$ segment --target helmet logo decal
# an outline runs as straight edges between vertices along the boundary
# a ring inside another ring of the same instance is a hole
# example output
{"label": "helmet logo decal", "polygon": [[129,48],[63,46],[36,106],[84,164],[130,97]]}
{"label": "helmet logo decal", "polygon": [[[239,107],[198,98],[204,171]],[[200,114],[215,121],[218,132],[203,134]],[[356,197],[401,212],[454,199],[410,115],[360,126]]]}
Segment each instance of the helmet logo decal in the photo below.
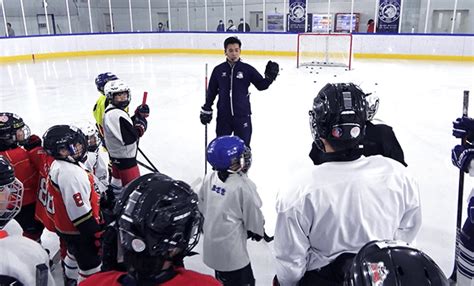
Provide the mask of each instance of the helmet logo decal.
{"label": "helmet logo decal", "polygon": [[331,132],[331,134],[334,138],[338,138],[342,137],[343,133],[343,132],[342,128],[338,127],[334,127]]}
{"label": "helmet logo decal", "polygon": [[361,131],[359,127],[357,126],[356,126],[352,128],[351,127],[350,134],[352,138],[356,138],[360,135]]}
{"label": "helmet logo decal", "polygon": [[132,249],[136,252],[143,252],[145,250],[146,246],[144,242],[140,239],[134,238],[131,243]]}
{"label": "helmet logo decal", "polygon": [[383,286],[383,283],[387,277],[389,273],[388,269],[384,266],[384,262],[380,262],[376,263],[368,263],[368,273],[370,277],[372,286]]}

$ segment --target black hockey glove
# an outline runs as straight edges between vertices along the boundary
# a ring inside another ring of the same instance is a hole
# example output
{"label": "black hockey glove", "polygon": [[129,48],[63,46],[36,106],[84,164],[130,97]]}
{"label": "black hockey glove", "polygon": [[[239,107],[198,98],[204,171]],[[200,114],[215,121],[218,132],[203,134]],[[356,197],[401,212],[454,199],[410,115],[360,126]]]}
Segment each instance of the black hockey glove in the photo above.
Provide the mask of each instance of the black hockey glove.
{"label": "black hockey glove", "polygon": [[144,105],[140,105],[136,108],[135,113],[135,115],[139,116],[143,118],[147,118],[149,116],[150,110],[149,106],[146,104]]}
{"label": "black hockey glove", "polygon": [[200,120],[203,125],[209,124],[211,122],[212,118],[213,111],[212,108],[206,107],[204,104],[201,108],[200,116]]}
{"label": "black hockey glove", "polygon": [[247,231],[247,235],[248,237],[246,238],[250,239],[249,238],[253,240],[258,242],[259,241],[263,238],[263,237],[257,234],[250,231]]}
{"label": "black hockey glove", "polygon": [[137,130],[139,138],[140,136],[141,138],[147,129],[147,122],[146,118],[143,117],[138,113],[131,117],[135,128]]}
{"label": "black hockey glove", "polygon": [[278,63],[270,61],[268,61],[265,71],[265,78],[270,80],[273,81],[277,78],[279,71],[279,67]]}
{"label": "black hockey glove", "polygon": [[26,141],[26,142],[23,146],[25,149],[29,151],[37,147],[39,147],[42,145],[42,141],[40,137],[36,135],[32,134]]}
{"label": "black hockey glove", "polygon": [[108,210],[113,211],[116,201],[113,189],[115,189],[110,185],[109,185],[106,191],[101,194],[100,201],[100,206],[101,210]]}

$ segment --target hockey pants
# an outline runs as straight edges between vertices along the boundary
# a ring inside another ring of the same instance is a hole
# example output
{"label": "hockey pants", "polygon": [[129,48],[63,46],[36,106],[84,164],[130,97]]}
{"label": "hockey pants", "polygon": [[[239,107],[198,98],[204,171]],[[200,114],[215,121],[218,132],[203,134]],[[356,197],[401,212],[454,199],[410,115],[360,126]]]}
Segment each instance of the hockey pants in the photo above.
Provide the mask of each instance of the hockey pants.
{"label": "hockey pants", "polygon": [[215,278],[225,286],[255,286],[255,281],[250,263],[248,265],[241,269],[233,271],[226,272],[222,271],[215,271]]}
{"label": "hockey pants", "polygon": [[94,239],[90,238],[81,237],[80,235],[70,235],[57,232],[58,236],[64,240],[67,246],[67,255],[65,261],[71,261],[70,265],[72,261],[76,260],[79,270],[79,281],[91,275],[100,271],[101,264],[101,260],[99,256],[99,250],[95,243]]}
{"label": "hockey pants", "polygon": [[356,254],[348,253],[344,253],[339,255],[336,259],[329,264],[319,269],[307,271],[303,277],[299,282],[298,286],[308,286],[312,285],[325,286],[338,286],[343,285],[345,274],[349,269]]}
{"label": "hockey pants", "polygon": [[457,265],[457,285],[474,285],[474,225],[468,217],[462,228],[461,232],[459,236],[458,246]]}
{"label": "hockey pants", "polygon": [[252,134],[252,126],[251,119],[250,115],[242,117],[238,117],[222,118],[218,117],[216,121],[216,133],[217,137],[228,135],[233,135],[237,136],[244,141],[246,146],[250,147],[250,143]]}

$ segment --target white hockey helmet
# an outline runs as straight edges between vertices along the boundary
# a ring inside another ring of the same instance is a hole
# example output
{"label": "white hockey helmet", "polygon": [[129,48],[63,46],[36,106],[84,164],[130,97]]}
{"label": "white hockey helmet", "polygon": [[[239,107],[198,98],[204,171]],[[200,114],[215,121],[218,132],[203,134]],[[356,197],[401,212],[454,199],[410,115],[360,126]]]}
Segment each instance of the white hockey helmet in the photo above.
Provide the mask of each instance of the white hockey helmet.
{"label": "white hockey helmet", "polygon": [[370,121],[373,119],[378,110],[379,104],[379,98],[376,94],[372,93],[369,93],[365,98],[367,102],[367,120]]}
{"label": "white hockey helmet", "polygon": [[101,145],[101,141],[98,135],[98,131],[96,125],[90,121],[83,121],[72,124],[72,125],[77,127],[83,132],[86,137],[88,141],[88,151],[91,152],[96,152],[100,146]]}
{"label": "white hockey helmet", "polygon": [[[119,79],[107,82],[104,88],[104,93],[110,103],[117,107],[122,109],[126,108],[129,104],[131,100],[131,94],[129,86],[122,80]],[[120,101],[118,101],[114,100],[116,95],[117,96],[122,95],[127,93],[127,99]]]}

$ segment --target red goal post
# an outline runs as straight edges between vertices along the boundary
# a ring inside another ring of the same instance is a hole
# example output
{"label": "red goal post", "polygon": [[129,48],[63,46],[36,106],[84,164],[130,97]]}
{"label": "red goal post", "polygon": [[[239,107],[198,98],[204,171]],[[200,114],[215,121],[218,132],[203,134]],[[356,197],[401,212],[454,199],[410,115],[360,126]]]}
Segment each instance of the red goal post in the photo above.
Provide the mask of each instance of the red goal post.
{"label": "red goal post", "polygon": [[306,66],[321,66],[344,67],[351,69],[352,61],[352,47],[353,39],[352,34],[344,33],[332,33],[328,34],[314,33],[300,33],[297,37],[297,67]]}

